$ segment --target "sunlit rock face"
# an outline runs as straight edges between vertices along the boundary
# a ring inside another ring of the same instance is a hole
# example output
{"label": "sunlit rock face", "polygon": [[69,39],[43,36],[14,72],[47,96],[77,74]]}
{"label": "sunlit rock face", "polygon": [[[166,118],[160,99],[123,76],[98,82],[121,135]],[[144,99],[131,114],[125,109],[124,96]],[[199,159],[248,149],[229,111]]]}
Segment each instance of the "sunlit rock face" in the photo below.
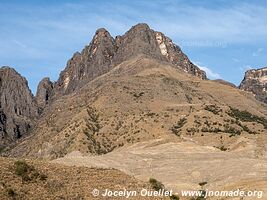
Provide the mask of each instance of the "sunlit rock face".
{"label": "sunlit rock face", "polygon": [[240,89],[251,92],[255,95],[256,99],[265,103],[267,103],[267,67],[264,68],[248,70],[245,74],[245,76],[239,87],[240,87]]}

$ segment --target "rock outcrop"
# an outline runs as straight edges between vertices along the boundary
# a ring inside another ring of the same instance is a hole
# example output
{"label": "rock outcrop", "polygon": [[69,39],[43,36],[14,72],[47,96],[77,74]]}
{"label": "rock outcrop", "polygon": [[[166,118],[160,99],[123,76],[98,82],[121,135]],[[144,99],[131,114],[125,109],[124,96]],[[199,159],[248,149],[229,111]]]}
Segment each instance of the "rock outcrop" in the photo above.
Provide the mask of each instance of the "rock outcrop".
{"label": "rock outcrop", "polygon": [[45,78],[43,78],[38,85],[36,96],[36,100],[37,104],[41,111],[45,106],[46,106],[51,99],[54,86],[54,83],[50,81],[51,80],[47,77]]}
{"label": "rock outcrop", "polygon": [[267,67],[264,68],[248,70],[245,74],[245,76],[240,85],[239,88],[246,91],[252,92],[255,96],[255,98],[262,102],[267,103]]}
{"label": "rock outcrop", "polygon": [[73,56],[68,62],[65,70],[61,72],[60,77],[55,86],[55,94],[69,94],[95,78],[109,71],[115,66],[129,59],[137,56],[141,54],[161,61],[169,62],[188,73],[201,78],[202,79],[206,79],[206,74],[191,62],[178,46],[173,43],[172,40],[161,33],[153,30],[146,24],[138,24],[134,26],[122,36],[117,36],[113,38],[108,31],[102,28],[97,30],[90,44],[83,49],[81,53],[77,52]]}
{"label": "rock outcrop", "polygon": [[14,69],[7,67],[2,67],[0,70],[0,145],[5,143],[9,141],[13,141],[19,138],[25,134],[29,130],[33,124],[35,119],[38,115],[37,108],[34,98],[28,86],[27,80],[14,70]]}
{"label": "rock outcrop", "polygon": [[98,76],[110,71],[112,59],[115,53],[116,47],[114,39],[111,36],[105,29],[102,28],[97,30],[95,35],[92,41],[89,45],[85,47],[81,53],[77,52],[74,54],[72,58],[68,61],[67,66],[65,70],[61,72],[60,77],[56,85],[56,90],[57,92],[66,94],[71,92],[83,85],[84,83],[92,80]]}

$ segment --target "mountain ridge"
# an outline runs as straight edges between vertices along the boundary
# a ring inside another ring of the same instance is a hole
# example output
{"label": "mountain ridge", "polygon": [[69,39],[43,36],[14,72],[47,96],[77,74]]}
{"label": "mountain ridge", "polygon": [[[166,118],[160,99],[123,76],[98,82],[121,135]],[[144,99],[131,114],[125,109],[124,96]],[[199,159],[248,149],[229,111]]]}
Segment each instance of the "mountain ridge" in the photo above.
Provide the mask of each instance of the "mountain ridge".
{"label": "mountain ridge", "polygon": [[87,82],[93,80],[94,78],[107,72],[115,66],[124,61],[140,54],[143,54],[161,61],[167,61],[173,64],[187,72],[206,80],[206,74],[191,62],[185,54],[181,50],[179,47],[172,43],[172,41],[162,33],[154,31],[147,24],[141,23],[134,26],[122,36],[116,36],[114,39],[107,30],[103,28],[98,29],[89,45],[85,46],[81,53],[76,52],[68,62],[66,68],[61,72],[58,80],[55,85],[56,93],[60,94],[69,93],[80,87]]}
{"label": "mountain ridge", "polygon": [[[54,101],[45,111],[30,136],[21,141],[9,154],[13,156],[54,159],[65,155],[73,151],[79,151],[85,154],[105,154],[115,149],[142,141],[164,137],[180,141],[180,133],[184,136],[198,137],[207,133],[228,134],[238,135],[242,133],[261,134],[264,130],[263,125],[254,120],[254,125],[249,122],[236,121],[236,116],[231,113],[233,108],[237,108],[242,111],[246,110],[256,116],[264,117],[267,115],[265,107],[255,100],[253,96],[249,96],[244,92],[228,85],[218,84],[212,81],[200,79],[184,72],[180,69],[154,59],[141,56],[124,62],[117,66],[109,72],[100,76],[75,92]],[[212,129],[210,123],[216,123]]]}
{"label": "mountain ridge", "polygon": [[[26,86],[22,91],[28,91],[30,101],[36,114],[29,116],[33,123],[29,131],[23,131],[29,135],[18,143],[7,155],[20,156],[29,156],[41,158],[46,157],[50,159],[59,157],[75,150],[90,154],[101,154],[109,152],[124,145],[132,144],[141,140],[146,140],[168,136],[174,132],[179,138],[181,133],[192,135],[203,134],[208,131],[213,132],[238,134],[245,133],[255,134],[263,132],[265,128],[266,106],[256,101],[254,97],[224,81],[209,81],[206,77],[205,73],[192,63],[179,47],[172,43],[170,39],[163,34],[153,30],[146,24],[137,24],[123,35],[113,38],[105,28],[98,29],[90,44],[85,47],[81,53],[76,52],[68,62],[66,67],[61,73],[57,82],[53,82],[48,78],[44,78],[40,82],[34,98]],[[241,114],[245,111],[255,121],[253,126],[246,121],[242,122],[233,114]],[[207,116],[214,120],[221,121],[214,129],[210,129],[210,124],[203,119]],[[3,114],[0,119],[1,123],[6,120]],[[229,121],[237,120],[235,124],[230,125]],[[125,127],[121,124],[127,117]],[[217,113],[221,113],[219,119]],[[196,119],[201,116],[202,120]],[[185,124],[186,129],[181,127]],[[10,121],[15,117],[11,116]],[[197,124],[196,121],[203,124]]]}

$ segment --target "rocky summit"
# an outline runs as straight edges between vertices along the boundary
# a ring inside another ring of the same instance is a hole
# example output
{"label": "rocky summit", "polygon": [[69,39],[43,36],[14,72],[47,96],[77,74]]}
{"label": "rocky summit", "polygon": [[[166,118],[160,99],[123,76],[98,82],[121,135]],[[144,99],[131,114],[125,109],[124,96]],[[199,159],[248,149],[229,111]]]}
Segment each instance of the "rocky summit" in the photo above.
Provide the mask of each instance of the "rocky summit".
{"label": "rocky summit", "polygon": [[245,76],[240,85],[239,88],[243,90],[251,92],[255,95],[256,99],[265,103],[267,103],[267,67],[259,69],[254,69],[248,70],[245,74]]}
{"label": "rocky summit", "polygon": [[60,77],[55,86],[55,94],[69,94],[95,78],[109,71],[117,65],[131,58],[141,55],[145,55],[145,56],[170,63],[175,67],[179,68],[190,74],[194,75],[202,79],[206,79],[206,74],[191,62],[178,46],[173,43],[172,40],[161,33],[153,30],[146,24],[138,24],[134,26],[122,36],[116,36],[114,39],[107,30],[103,28],[97,30],[90,44],[83,49],[81,53],[77,52],[73,56],[68,62],[65,70],[61,72]]}

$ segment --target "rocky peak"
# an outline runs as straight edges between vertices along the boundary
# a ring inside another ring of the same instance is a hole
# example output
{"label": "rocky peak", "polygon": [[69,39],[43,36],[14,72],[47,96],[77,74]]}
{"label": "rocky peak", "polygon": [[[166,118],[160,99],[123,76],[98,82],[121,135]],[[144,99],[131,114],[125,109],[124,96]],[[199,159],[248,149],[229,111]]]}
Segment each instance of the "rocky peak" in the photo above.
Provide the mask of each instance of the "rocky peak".
{"label": "rocky peak", "polygon": [[253,69],[246,71],[245,76],[240,85],[239,88],[243,90],[251,92],[255,95],[256,99],[257,99],[265,103],[267,103],[267,67],[259,69]]}
{"label": "rocky peak", "polygon": [[74,91],[95,78],[107,72],[115,66],[131,58],[142,55],[162,61],[170,62],[170,63],[186,72],[198,77],[202,79],[206,79],[206,74],[191,62],[178,46],[174,45],[172,41],[162,33],[154,31],[146,23],[141,23],[134,26],[122,36],[116,36],[115,40],[106,29],[102,28],[97,30],[90,44],[83,49],[81,53],[75,53],[72,58],[68,61],[66,69],[60,74],[60,77],[55,86],[57,94],[67,94]]}
{"label": "rocky peak", "polygon": [[13,69],[9,67],[2,67],[0,70],[0,144],[19,138],[26,133],[33,124],[34,119],[38,116],[37,107],[32,94],[28,86],[27,80],[18,73]]}
{"label": "rocky peak", "polygon": [[111,60],[114,55],[116,48],[115,42],[107,30],[103,28],[97,30],[90,44],[83,49],[81,53],[77,52],[74,54],[72,58],[68,61],[67,66],[65,70],[61,72],[60,77],[56,85],[57,93],[61,93],[65,94],[73,91],[78,88],[86,82],[90,81],[98,76],[107,72],[110,68],[111,64]]}
{"label": "rocky peak", "polygon": [[201,70],[191,62],[187,56],[183,53],[180,47],[174,44],[170,38],[166,37],[163,33],[159,32],[155,32],[155,36],[161,53],[166,59],[174,65],[181,69],[182,69],[187,73],[191,74],[198,77],[202,79],[207,79],[206,74],[203,70]]}
{"label": "rocky peak", "polygon": [[141,54],[146,55],[153,58],[162,60],[166,60],[161,54],[158,44],[155,37],[154,31],[146,24],[138,24],[134,26],[122,36],[120,37],[116,37],[117,51],[114,57],[113,63],[116,65],[128,59],[136,56]]}
{"label": "rocky peak", "polygon": [[38,85],[37,90],[36,97],[36,101],[39,108],[42,109],[46,106],[51,99],[54,86],[54,83],[50,81],[51,80],[47,77],[46,77],[42,79]]}

